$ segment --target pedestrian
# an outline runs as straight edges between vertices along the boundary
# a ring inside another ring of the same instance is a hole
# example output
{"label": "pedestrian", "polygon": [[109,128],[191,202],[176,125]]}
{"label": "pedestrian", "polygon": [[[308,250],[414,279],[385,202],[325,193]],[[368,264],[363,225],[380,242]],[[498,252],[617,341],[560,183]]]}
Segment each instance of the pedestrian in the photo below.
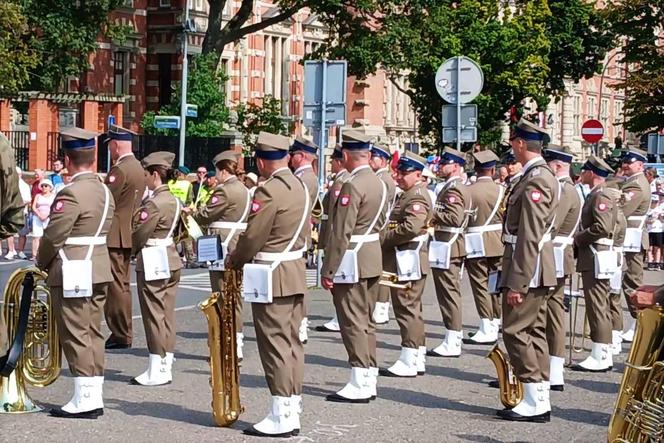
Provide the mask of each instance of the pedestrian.
{"label": "pedestrian", "polygon": [[32,200],[31,193],[31,187],[25,181],[22,176],[21,168],[17,166],[16,170],[18,177],[18,184],[21,197],[24,204],[24,225],[18,232],[18,253],[15,244],[15,236],[7,237],[8,251],[4,259],[11,260],[17,257],[18,258],[23,260],[28,259],[24,252],[27,240],[27,236],[32,230],[31,217],[32,219],[31,204]]}
{"label": "pedestrian", "polygon": [[204,186],[207,181],[207,166],[202,165],[197,168],[196,174],[196,178],[192,186],[193,195],[195,204],[194,203],[194,207],[198,207],[198,203],[206,196],[200,196],[199,194],[201,190],[205,190]]}
{"label": "pedestrian", "polygon": [[53,173],[49,175],[48,179],[53,183],[54,188],[54,192],[56,193],[65,186],[63,175],[63,168],[64,168],[62,160],[56,159],[53,163]]}
{"label": "pedestrian", "polygon": [[47,226],[49,222],[51,207],[54,201],[56,195],[53,191],[53,185],[49,179],[42,179],[40,185],[41,193],[36,195],[32,204],[32,210],[34,215],[33,219],[32,242],[32,260],[34,261],[39,248],[40,240],[44,234],[44,230]]}
{"label": "pedestrian", "polygon": [[664,269],[664,193],[657,192],[653,195],[658,199],[651,202],[651,207],[647,215],[647,219],[646,223],[648,232],[650,247],[648,265],[648,270],[657,270]]}

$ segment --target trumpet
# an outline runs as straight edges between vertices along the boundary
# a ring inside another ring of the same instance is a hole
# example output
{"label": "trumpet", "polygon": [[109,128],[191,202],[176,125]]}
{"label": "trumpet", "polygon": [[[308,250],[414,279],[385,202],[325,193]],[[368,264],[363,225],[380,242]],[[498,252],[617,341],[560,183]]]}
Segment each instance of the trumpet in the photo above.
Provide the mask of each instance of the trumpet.
{"label": "trumpet", "polygon": [[379,285],[380,285],[402,289],[407,289],[412,286],[411,282],[404,283],[399,281],[397,273],[386,272],[388,271],[383,271],[379,281]]}

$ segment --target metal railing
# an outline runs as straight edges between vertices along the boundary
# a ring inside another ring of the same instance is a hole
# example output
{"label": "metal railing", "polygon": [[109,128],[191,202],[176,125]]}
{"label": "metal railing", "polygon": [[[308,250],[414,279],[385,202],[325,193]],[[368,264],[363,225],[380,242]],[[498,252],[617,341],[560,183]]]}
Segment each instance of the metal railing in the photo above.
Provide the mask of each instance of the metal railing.
{"label": "metal railing", "polygon": [[23,170],[28,170],[29,148],[29,131],[1,131],[7,137],[14,152],[14,158],[17,166],[18,166]]}

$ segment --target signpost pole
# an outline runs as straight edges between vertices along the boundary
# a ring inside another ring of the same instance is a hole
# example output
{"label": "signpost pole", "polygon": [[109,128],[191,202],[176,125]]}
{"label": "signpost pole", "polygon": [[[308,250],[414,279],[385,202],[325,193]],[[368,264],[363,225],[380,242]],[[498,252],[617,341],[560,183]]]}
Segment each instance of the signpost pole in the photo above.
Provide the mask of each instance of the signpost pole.
{"label": "signpost pole", "polygon": [[457,56],[456,73],[456,120],[457,118],[456,133],[457,140],[456,149],[461,152],[461,105],[460,82],[460,74],[461,70],[460,68],[462,56]]}
{"label": "signpost pole", "polygon": [[183,50],[181,89],[180,129],[179,138],[179,166],[184,166],[185,146],[186,123],[187,101],[188,64],[188,59],[187,55],[188,49],[188,27],[187,29],[189,18],[189,0],[185,0],[185,17],[183,23]]}
{"label": "signpost pole", "polygon": [[[325,179],[325,152],[328,138],[327,137],[326,117],[327,95],[327,60],[323,59],[321,64],[322,68],[322,80],[321,103],[321,117],[319,133],[319,139],[317,143],[319,147],[318,166],[319,194],[321,201],[324,193]],[[322,251],[318,251],[317,261],[316,265],[317,269],[316,276],[316,286],[321,288],[322,256]]]}

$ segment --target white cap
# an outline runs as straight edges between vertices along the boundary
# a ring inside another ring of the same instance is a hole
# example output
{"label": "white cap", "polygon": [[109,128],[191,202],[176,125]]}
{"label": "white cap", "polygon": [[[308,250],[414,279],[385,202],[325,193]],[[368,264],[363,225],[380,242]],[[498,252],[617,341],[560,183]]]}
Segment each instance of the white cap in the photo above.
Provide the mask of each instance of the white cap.
{"label": "white cap", "polygon": [[255,173],[251,172],[250,172],[246,174],[245,177],[250,179],[251,180],[256,184],[258,183],[258,177]]}
{"label": "white cap", "polygon": [[54,187],[52,181],[49,179],[43,179],[39,182],[39,186],[46,185],[50,186],[52,188]]}

